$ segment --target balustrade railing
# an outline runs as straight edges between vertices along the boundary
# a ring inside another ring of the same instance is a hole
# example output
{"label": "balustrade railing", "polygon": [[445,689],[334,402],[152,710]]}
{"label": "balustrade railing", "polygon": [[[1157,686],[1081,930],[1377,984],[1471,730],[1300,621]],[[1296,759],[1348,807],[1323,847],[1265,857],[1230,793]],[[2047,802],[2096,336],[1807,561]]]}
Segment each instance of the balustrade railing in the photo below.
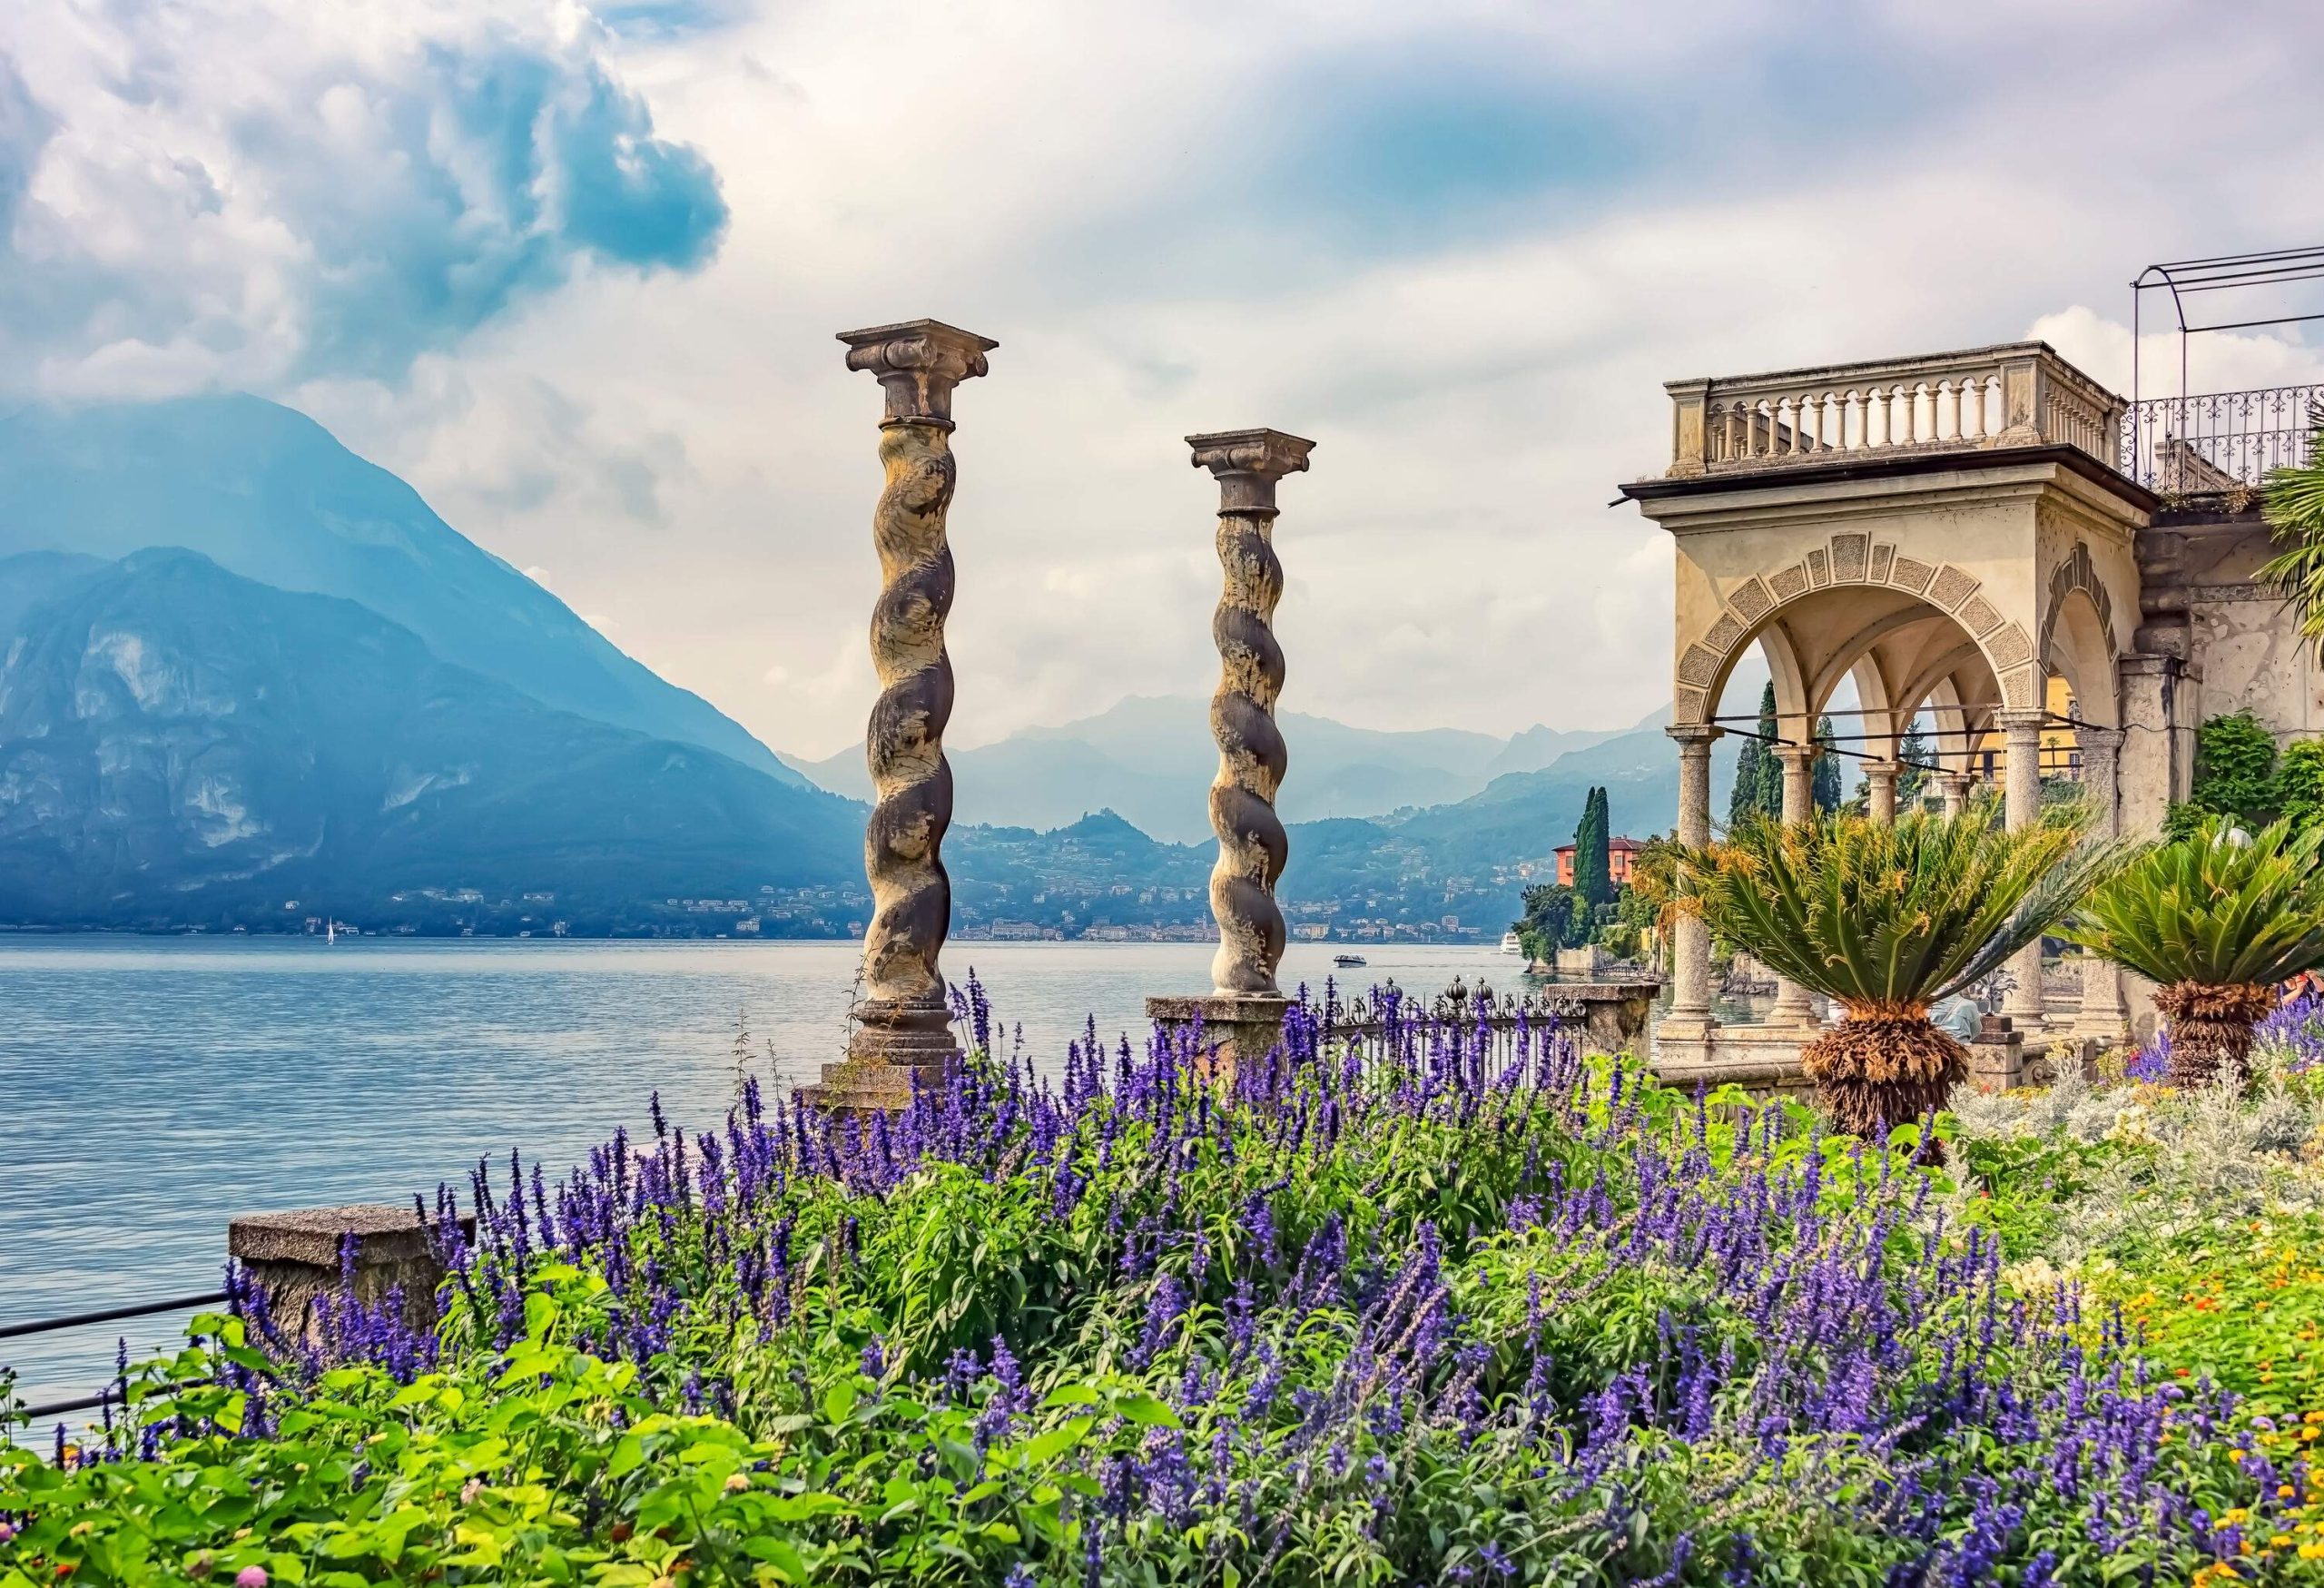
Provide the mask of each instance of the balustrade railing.
{"label": "balustrade railing", "polygon": [[1865,459],[1915,452],[2043,444],[2073,446],[2112,463],[2125,403],[2039,342],[2024,342],[1929,356],[1669,383],[1675,408],[1671,476]]}
{"label": "balustrade railing", "polygon": [[2236,492],[2262,486],[2270,469],[2307,463],[2320,407],[2324,407],[2324,384],[2305,384],[2234,392],[2146,399],[2129,406],[2121,423],[2118,469],[2152,490],[2171,495]]}

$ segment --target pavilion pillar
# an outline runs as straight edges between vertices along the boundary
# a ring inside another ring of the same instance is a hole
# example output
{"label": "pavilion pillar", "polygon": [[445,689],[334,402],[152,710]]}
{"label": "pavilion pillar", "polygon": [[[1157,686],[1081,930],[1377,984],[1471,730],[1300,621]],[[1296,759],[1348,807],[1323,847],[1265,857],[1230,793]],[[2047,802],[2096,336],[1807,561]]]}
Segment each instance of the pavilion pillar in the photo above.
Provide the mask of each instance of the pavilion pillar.
{"label": "pavilion pillar", "polygon": [[1271,544],[1277,485],[1285,474],[1306,470],[1314,443],[1271,429],[1188,436],[1193,463],[1216,476],[1220,490],[1215,541],[1224,581],[1211,626],[1222,669],[1209,715],[1220,764],[1208,798],[1218,850],[1208,893],[1220,940],[1212,968],[1214,989],[1209,996],[1149,998],[1148,1017],[1169,1030],[1200,1024],[1212,1062],[1229,1074],[1241,1056],[1257,1060],[1279,1041],[1287,1001],[1276,982],[1286,930],[1273,892],[1287,860],[1287,835],[1274,806],[1286,767],[1286,749],[1274,715],[1285,676],[1284,657],[1270,624],[1283,588],[1283,569]]}
{"label": "pavilion pillar", "polygon": [[984,375],[994,340],[926,319],[841,333],[849,369],[873,373],[886,399],[878,449],[886,478],[872,518],[882,582],[871,621],[871,650],[881,689],[866,728],[866,755],[876,797],[865,828],[865,863],[873,906],[863,945],[862,1000],[855,1005],[846,1062],[823,1067],[822,1085],[802,1090],[817,1105],[841,1110],[903,1108],[918,1086],[940,1082],[959,1059],[939,957],[949,931],[951,893],[940,850],[953,811],[952,782],[941,743],[953,702],[953,680],[943,632],[954,593],[954,567],[946,535],[946,514],[956,486],[956,465],[950,448],[951,396],[960,381]]}
{"label": "pavilion pillar", "polygon": [[[2006,828],[2013,833],[2038,823],[2041,811],[2040,735],[2046,715],[2039,710],[2013,710],[1997,713],[1995,720],[2004,734],[2005,760],[2003,811]],[[2004,1011],[2011,1016],[2017,1029],[2030,1033],[2038,1031],[2043,1017],[2041,944],[2037,938],[2010,962],[2017,986],[2004,999]]]}
{"label": "pavilion pillar", "polygon": [[[1693,913],[1679,913],[1673,923],[1671,949],[1671,1005],[1661,1024],[1659,1034],[1666,1037],[1697,1037],[1716,1024],[1711,1013],[1710,946],[1708,926]],[[1679,748],[1679,777],[1677,838],[1690,851],[1708,847],[1710,837],[1711,745],[1722,730],[1709,725],[1683,725],[1665,729]]]}
{"label": "pavilion pillar", "polygon": [[[1817,745],[1785,744],[1775,746],[1772,751],[1782,765],[1782,821],[1786,827],[1798,827],[1815,820],[1816,814],[1813,792],[1813,765],[1821,752]],[[1770,1025],[1811,1025],[1819,1018],[1816,999],[1807,989],[1785,979],[1778,981],[1778,992],[1768,1017]]]}
{"label": "pavilion pillar", "polygon": [[[2082,756],[2084,787],[2092,812],[2092,837],[2111,840],[2121,833],[2119,761],[2126,735],[2123,729],[2094,727],[2086,724],[2077,726],[2077,739]],[[2128,1042],[2132,1030],[2120,970],[2112,961],[2087,952],[2082,959],[2082,1002],[2073,1034],[2111,1047]]]}
{"label": "pavilion pillar", "polygon": [[1942,814],[1948,818],[1961,816],[1967,808],[1972,776],[1965,772],[1947,772],[1935,774],[1934,780],[1938,785],[1942,799]]}
{"label": "pavilion pillar", "polygon": [[1866,784],[1867,814],[1872,822],[1882,824],[1893,824],[1896,814],[1897,781],[1901,767],[1898,763],[1886,761],[1867,761],[1862,764]]}

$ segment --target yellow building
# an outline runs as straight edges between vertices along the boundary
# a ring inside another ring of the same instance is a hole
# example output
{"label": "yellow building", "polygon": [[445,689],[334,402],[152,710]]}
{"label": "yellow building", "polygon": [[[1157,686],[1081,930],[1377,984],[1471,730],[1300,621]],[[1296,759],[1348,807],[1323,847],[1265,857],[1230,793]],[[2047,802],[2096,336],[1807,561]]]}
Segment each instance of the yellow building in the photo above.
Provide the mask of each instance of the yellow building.
{"label": "yellow building", "polygon": [[[2047,680],[2044,705],[2048,719],[2040,731],[2040,764],[2043,778],[2080,781],[2082,767],[2074,725],[2078,715],[2070,685],[2064,676],[2053,673]],[[1988,785],[1997,785],[2005,755],[2004,738],[1999,732],[1989,730],[1978,735],[1972,749],[1969,770]]]}

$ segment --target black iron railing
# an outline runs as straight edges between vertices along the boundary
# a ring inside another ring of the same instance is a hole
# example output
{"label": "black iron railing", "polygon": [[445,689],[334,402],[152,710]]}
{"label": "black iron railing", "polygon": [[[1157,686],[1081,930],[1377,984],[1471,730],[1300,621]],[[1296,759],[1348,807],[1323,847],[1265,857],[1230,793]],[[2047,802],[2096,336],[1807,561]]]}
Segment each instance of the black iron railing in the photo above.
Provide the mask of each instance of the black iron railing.
{"label": "black iron railing", "polygon": [[[223,1290],[121,1306],[7,1325],[0,1325],[0,1341],[227,1303],[233,1299],[231,1292]],[[118,1398],[119,1391],[111,1387],[94,1395],[14,1408],[16,1418],[29,1421],[98,1408]]]}
{"label": "black iron railing", "polygon": [[2272,469],[2306,463],[2324,393],[2324,383],[2233,392],[2145,399],[2131,404],[2123,417],[2119,466],[2123,473],[2152,489],[2167,495],[2230,494],[2258,488]]}

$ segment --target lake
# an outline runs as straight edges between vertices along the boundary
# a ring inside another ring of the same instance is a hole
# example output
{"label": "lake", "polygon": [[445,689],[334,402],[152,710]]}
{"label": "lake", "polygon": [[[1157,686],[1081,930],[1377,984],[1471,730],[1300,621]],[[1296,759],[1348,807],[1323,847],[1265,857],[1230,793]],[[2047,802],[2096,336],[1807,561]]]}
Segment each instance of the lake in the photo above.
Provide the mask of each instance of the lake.
{"label": "lake", "polygon": [[[559,1171],[621,1126],[642,1130],[654,1089],[672,1119],[701,1129],[722,1119],[734,1086],[734,1038],[746,1026],[762,1083],[807,1080],[840,1052],[859,949],[853,942],[620,942],[184,938],[0,938],[0,1106],[7,1134],[7,1181],[0,1195],[0,1324],[218,1287],[227,1218],[238,1213],[359,1201],[402,1202],[448,1179],[459,1187],[480,1155],[504,1161],[512,1147]],[[1052,1067],[1091,1014],[1104,1036],[1143,1035],[1145,995],[1207,990],[1210,944],[978,943],[949,946],[947,971],[980,975],[1002,1027],[1022,1026],[1028,1052]],[[0,1343],[32,1403],[94,1392],[124,1327],[133,1353],[176,1340],[182,1316]],[[1359,979],[1433,993],[1457,975],[1514,986],[1517,964],[1489,946],[1365,946]],[[1281,980],[1321,986],[1341,945],[1293,944]]]}

